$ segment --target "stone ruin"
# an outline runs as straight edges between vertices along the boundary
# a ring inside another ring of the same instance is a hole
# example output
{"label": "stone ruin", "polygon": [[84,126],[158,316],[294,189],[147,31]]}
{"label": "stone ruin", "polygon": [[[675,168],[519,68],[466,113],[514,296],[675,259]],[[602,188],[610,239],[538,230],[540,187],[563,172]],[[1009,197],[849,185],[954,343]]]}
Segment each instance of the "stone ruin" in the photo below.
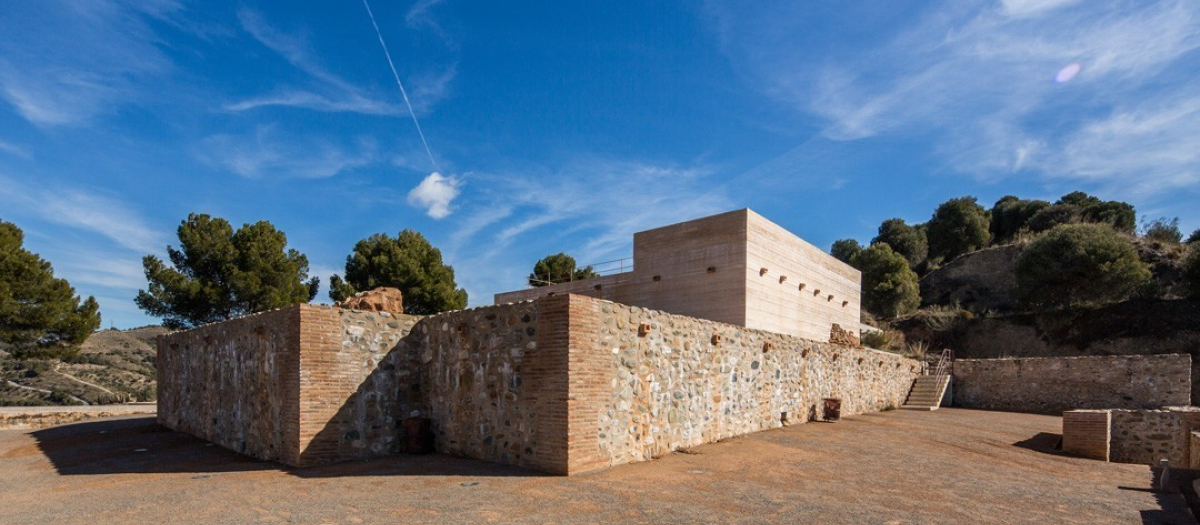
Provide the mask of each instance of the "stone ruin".
{"label": "stone ruin", "polygon": [[372,290],[358,293],[336,304],[336,306],[347,309],[359,310],[373,312],[385,312],[395,314],[403,314],[403,295],[399,289],[391,287],[378,287]]}
{"label": "stone ruin", "polygon": [[854,347],[862,347],[860,338],[853,333],[844,329],[842,329],[840,325],[835,323],[831,327],[829,343],[844,345]]}

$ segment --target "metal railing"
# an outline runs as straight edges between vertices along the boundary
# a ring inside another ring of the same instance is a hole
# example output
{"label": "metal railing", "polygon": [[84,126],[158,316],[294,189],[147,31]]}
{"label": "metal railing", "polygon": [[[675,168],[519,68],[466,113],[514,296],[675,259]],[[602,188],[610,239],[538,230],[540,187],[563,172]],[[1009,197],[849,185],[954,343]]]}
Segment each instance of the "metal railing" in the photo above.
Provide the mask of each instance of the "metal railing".
{"label": "metal railing", "polygon": [[941,354],[935,373],[933,374],[938,384],[940,384],[944,377],[947,376],[951,372],[953,359],[953,351],[950,349],[944,349]]}
{"label": "metal railing", "polygon": [[[590,268],[595,276],[582,280],[587,280],[610,275],[617,275],[632,271],[633,267],[633,261],[632,257],[595,263],[580,268]],[[576,281],[573,274],[569,274],[563,278],[555,279],[548,275],[543,280],[542,275],[538,275],[531,279],[530,287],[534,286],[531,282],[536,282],[543,286],[550,285],[568,283]]]}

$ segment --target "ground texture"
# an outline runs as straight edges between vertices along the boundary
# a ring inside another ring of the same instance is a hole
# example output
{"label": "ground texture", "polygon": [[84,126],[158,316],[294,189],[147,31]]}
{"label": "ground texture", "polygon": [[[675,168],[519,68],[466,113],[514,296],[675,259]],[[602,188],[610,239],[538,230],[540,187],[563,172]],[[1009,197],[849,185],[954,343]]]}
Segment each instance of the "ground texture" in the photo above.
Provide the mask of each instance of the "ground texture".
{"label": "ground texture", "polygon": [[136,523],[627,523],[1002,524],[1085,524],[1194,523],[1182,497],[1150,492],[1151,470],[1147,466],[1112,464],[1063,456],[1052,450],[1062,423],[1059,417],[949,409],[932,412],[898,411],[858,416],[835,423],[811,423],[712,444],[645,463],[623,466],[570,478],[552,477],[476,461],[439,456],[406,456],[297,471],[255,461],[155,425],[152,418],[141,417],[84,422],[36,431],[0,431],[0,521],[7,524]]}

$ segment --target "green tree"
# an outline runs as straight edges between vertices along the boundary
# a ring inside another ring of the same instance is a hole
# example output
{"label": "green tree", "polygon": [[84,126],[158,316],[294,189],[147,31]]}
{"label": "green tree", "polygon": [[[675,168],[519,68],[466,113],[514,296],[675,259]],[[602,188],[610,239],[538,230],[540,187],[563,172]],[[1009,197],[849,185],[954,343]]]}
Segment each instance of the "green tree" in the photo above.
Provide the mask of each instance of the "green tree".
{"label": "green tree", "polygon": [[1109,224],[1118,231],[1133,235],[1137,227],[1136,212],[1133,206],[1125,202],[1113,201],[1107,201],[1089,205],[1083,208],[1080,217],[1085,222]]}
{"label": "green tree", "polygon": [[903,219],[894,218],[885,221],[880,225],[877,236],[872,240],[872,244],[883,242],[887,244],[896,252],[902,255],[908,262],[911,267],[915,268],[926,259],[928,252],[928,244],[925,231],[921,228],[907,225]]}
{"label": "green tree", "polygon": [[553,254],[549,255],[535,263],[534,269],[528,278],[529,285],[537,287],[552,284],[592,278],[599,276],[590,265],[583,268],[577,268],[576,260],[571,256],[564,253]]}
{"label": "green tree", "polygon": [[1100,199],[1081,191],[1075,191],[1062,196],[1055,204],[1062,204],[1076,206],[1081,209],[1100,204],[1104,201]]}
{"label": "green tree", "polygon": [[1011,240],[1025,227],[1032,217],[1040,211],[1051,206],[1049,202],[1038,200],[1023,200],[1011,195],[1002,198],[995,203],[990,214],[990,228],[991,240],[993,244],[1002,244]]}
{"label": "green tree", "polygon": [[53,357],[68,359],[76,355],[80,346],[93,331],[99,327],[101,321],[97,303],[92,296],[82,302],[66,279],[55,278],[51,264],[23,248],[23,232],[16,225],[0,220],[0,341],[10,346],[12,353],[19,357]]}
{"label": "green tree", "polygon": [[443,263],[441,251],[430,244],[420,233],[406,228],[395,239],[385,234],[375,234],[358,242],[346,260],[344,278],[332,275],[330,297],[336,301],[342,301],[358,292],[371,290],[383,286],[398,288],[403,293],[404,312],[415,315],[428,315],[465,308],[469,300],[466,291],[457,287],[453,268]]}
{"label": "green tree", "polygon": [[1073,204],[1059,203],[1055,204],[1044,208],[1032,215],[1026,224],[1026,228],[1031,232],[1036,233],[1041,233],[1052,229],[1060,225],[1075,224],[1082,222],[1082,209],[1078,206]]}
{"label": "green tree", "polygon": [[1190,297],[1200,299],[1200,242],[1188,244],[1186,255],[1183,260],[1182,269],[1183,277]]}
{"label": "green tree", "polygon": [[875,243],[864,251],[857,257],[862,273],[863,306],[871,313],[884,318],[893,318],[913,312],[920,306],[919,288],[917,275],[910,267],[906,258],[884,243]]}
{"label": "green tree", "polygon": [[853,267],[858,268],[856,259],[863,249],[857,240],[851,239],[839,239],[834,242],[831,247],[830,254],[839,260]]}
{"label": "green tree", "polygon": [[1191,244],[1195,243],[1200,240],[1200,228],[1192,232],[1186,240],[1184,244]]}
{"label": "green tree", "polygon": [[1034,308],[1097,305],[1127,299],[1150,280],[1151,273],[1147,265],[1139,259],[1137,251],[1130,240],[1110,227],[1097,224],[1074,224],[1059,226],[1040,236],[1024,249],[1015,262],[1016,286],[1015,297],[1025,305]]}
{"label": "green tree", "polygon": [[1158,241],[1166,243],[1177,244],[1182,241],[1182,234],[1178,226],[1179,222],[1179,218],[1174,218],[1170,220],[1164,218],[1160,218],[1149,222],[1143,226],[1143,232],[1142,236],[1147,239]]}
{"label": "green tree", "polygon": [[926,226],[930,258],[938,258],[944,261],[949,261],[961,255],[980,249],[986,245],[990,237],[989,231],[990,221],[986,211],[977,204],[976,198],[967,196],[949,200],[939,206]]}
{"label": "green tree", "polygon": [[317,276],[309,279],[307,257],[294,249],[287,249],[286,235],[265,221],[244,225],[235,232],[227,220],[193,213],[177,228],[180,248],[166,247],[171,267],[151,254],[142,259],[149,289],[138,292],[135,303],[150,315],[162,318],[165,327],[186,328],[309,301],[316,295],[319,282]]}

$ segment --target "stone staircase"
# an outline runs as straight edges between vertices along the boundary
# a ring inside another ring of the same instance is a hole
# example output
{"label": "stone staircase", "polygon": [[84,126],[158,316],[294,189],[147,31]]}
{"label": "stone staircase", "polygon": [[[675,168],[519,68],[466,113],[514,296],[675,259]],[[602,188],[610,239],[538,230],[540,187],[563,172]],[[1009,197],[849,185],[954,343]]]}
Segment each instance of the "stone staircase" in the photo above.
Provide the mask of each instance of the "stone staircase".
{"label": "stone staircase", "polygon": [[949,373],[939,375],[925,375],[917,377],[905,403],[901,408],[912,410],[938,410],[951,379]]}

